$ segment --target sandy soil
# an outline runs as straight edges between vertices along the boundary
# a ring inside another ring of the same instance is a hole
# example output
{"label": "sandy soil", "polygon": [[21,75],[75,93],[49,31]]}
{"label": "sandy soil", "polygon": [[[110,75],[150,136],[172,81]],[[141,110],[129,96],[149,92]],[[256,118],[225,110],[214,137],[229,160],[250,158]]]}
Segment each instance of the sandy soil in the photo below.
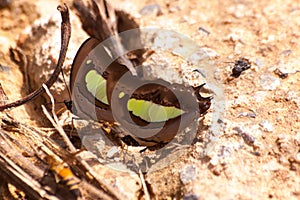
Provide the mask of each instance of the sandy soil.
{"label": "sandy soil", "polygon": [[[199,45],[208,49],[212,52],[216,68],[216,80],[224,87],[226,103],[225,117],[222,121],[222,128],[217,139],[212,147],[208,150],[205,158],[201,157],[200,144],[197,143],[191,147],[188,153],[166,168],[147,175],[146,180],[149,185],[150,191],[157,199],[300,199],[300,70],[299,63],[300,47],[300,6],[298,1],[287,0],[283,3],[275,0],[262,1],[242,0],[209,1],[183,0],[172,1],[150,0],[145,1],[129,0],[112,0],[112,6],[129,12],[142,27],[155,25],[159,27],[170,28],[193,39]],[[23,37],[29,37],[28,29],[33,26],[34,20],[47,18],[50,13],[54,13],[59,17],[56,7],[59,2],[52,0],[37,1],[34,5],[30,0],[21,0],[13,2],[10,8],[0,9],[0,77],[1,83],[10,100],[16,100],[27,93],[24,69],[20,69],[9,57],[9,47],[15,47],[23,41]],[[40,119],[38,102],[44,101],[41,99],[26,106],[22,106],[11,111],[15,117],[27,123],[36,124],[40,126],[48,126],[47,120]],[[251,61],[252,66],[236,79],[230,76],[235,61],[244,56]],[[74,36],[82,39],[71,40],[75,52],[87,36],[82,32],[73,32]],[[141,14],[140,10],[151,4],[157,4],[159,10],[150,10],[148,14]],[[278,76],[277,69],[288,76],[284,78]],[[41,83],[33,78],[34,88]],[[58,54],[53,53],[52,57],[56,58]],[[27,49],[26,54],[32,57]],[[64,101],[65,96],[58,101]],[[67,1],[70,6],[72,1]]]}

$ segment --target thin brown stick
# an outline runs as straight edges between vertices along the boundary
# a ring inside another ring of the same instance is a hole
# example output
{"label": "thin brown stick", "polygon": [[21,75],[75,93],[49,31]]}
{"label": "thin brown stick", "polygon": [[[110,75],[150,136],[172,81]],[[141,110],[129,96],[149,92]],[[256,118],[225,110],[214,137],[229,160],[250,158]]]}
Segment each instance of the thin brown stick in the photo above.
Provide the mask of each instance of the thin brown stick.
{"label": "thin brown stick", "polygon": [[5,92],[2,87],[1,82],[0,84],[0,105],[6,104],[8,100],[8,98]]}
{"label": "thin brown stick", "polygon": [[58,198],[54,196],[47,194],[47,193],[43,188],[37,181],[33,179],[25,172],[18,166],[6,156],[4,154],[0,153],[0,170],[2,178],[6,180],[8,180],[20,189],[24,191],[32,197],[36,199],[46,199],[57,200]]}
{"label": "thin brown stick", "polygon": [[[94,199],[102,199],[106,200],[119,199],[124,199],[124,197],[116,192],[113,188],[105,183],[105,180],[96,173],[82,158],[70,153],[56,144],[41,131],[35,128],[17,121],[14,119],[6,116],[3,120],[5,125],[15,127],[19,133],[24,135],[29,141],[23,141],[23,143],[32,147],[37,157],[40,159],[40,152],[42,152],[46,155],[54,156],[59,160],[68,164],[72,168],[74,168],[79,175],[78,178],[82,180],[79,185],[80,189],[87,198]],[[20,167],[36,180],[38,180],[43,176],[43,172],[34,165],[31,160],[28,160],[14,148],[16,145],[23,151],[27,150],[18,144],[10,145],[14,141],[6,136],[10,133],[6,133],[3,129],[4,135],[3,135],[0,128],[0,139],[4,144],[0,145],[0,163],[1,161],[1,153],[7,156],[15,163],[23,163]],[[19,183],[17,179],[13,178],[15,176],[10,171],[4,172],[6,166],[0,164],[0,179],[5,176],[5,180],[9,180],[13,179],[17,182],[9,181],[30,196],[36,195],[34,189],[32,189],[27,186],[30,182],[25,183],[23,182]],[[90,178],[87,178],[87,174],[91,174],[96,181],[92,184]],[[80,164],[75,166],[74,162]],[[20,184],[23,187],[19,187]]]}
{"label": "thin brown stick", "polygon": [[[71,33],[71,27],[69,17],[69,13],[68,8],[65,3],[64,5],[60,5],[57,9],[61,12],[62,21],[61,26],[61,47],[58,61],[55,69],[53,73],[49,79],[45,84],[49,89],[54,83],[57,80],[65,59]],[[30,94],[21,99],[11,103],[3,105],[0,105],[0,111],[2,111],[6,109],[11,108],[17,107],[26,103],[34,99],[38,96],[45,92],[44,88],[40,86],[40,88],[36,90]]]}
{"label": "thin brown stick", "polygon": [[144,193],[145,200],[150,200],[151,198],[150,199],[150,194],[149,194],[147,186],[145,181],[144,176],[140,168],[139,171],[139,175],[142,185]]}
{"label": "thin brown stick", "polygon": [[[43,172],[30,161],[23,156],[18,150],[14,148],[12,144],[6,136],[10,133],[0,130],[0,135],[2,143],[0,150],[0,180],[3,179],[12,184],[26,193],[30,197],[36,199],[58,199],[54,196],[50,195],[46,192],[41,184],[35,180],[43,177]],[[19,165],[15,164],[19,162]]]}
{"label": "thin brown stick", "polygon": [[42,105],[42,108],[44,113],[48,119],[57,130],[62,137],[65,143],[69,149],[71,153],[76,153],[76,149],[66,134],[63,129],[60,125],[57,117],[55,113],[55,106],[54,99],[46,85],[43,84],[43,86],[46,92],[50,98],[52,105],[52,111],[53,119],[51,116],[45,107],[45,106]]}
{"label": "thin brown stick", "polygon": [[82,166],[84,166],[84,167],[88,172],[100,185],[102,189],[115,199],[124,199],[124,197],[120,194],[111,186],[104,181],[102,177],[99,177],[96,171],[82,158],[80,154],[79,154],[77,155],[76,156],[77,160],[79,161]]}

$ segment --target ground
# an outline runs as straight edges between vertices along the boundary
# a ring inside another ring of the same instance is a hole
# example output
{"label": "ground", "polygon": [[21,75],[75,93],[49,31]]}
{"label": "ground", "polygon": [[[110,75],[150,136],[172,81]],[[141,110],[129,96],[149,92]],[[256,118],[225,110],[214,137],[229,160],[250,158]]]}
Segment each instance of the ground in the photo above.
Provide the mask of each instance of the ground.
{"label": "ground", "polygon": [[[188,36],[200,46],[213,52],[212,57],[216,67],[215,78],[224,88],[226,106],[221,124],[222,129],[218,133],[218,137],[206,152],[206,156],[203,158],[199,143],[194,144],[187,153],[166,168],[147,175],[146,179],[151,193],[158,199],[300,199],[300,69],[299,64],[300,47],[300,7],[298,1],[287,0],[283,3],[275,0],[261,1],[248,0],[203,1],[192,0],[188,1],[179,0],[175,1],[149,0],[145,1],[129,0],[122,1],[114,0],[110,3],[116,8],[129,12],[142,27],[149,26],[156,26],[171,29]],[[55,13],[59,17],[56,7],[60,2],[53,0],[36,1],[34,4],[28,0],[13,1],[11,8],[4,8],[0,10],[0,62],[1,66],[0,71],[1,83],[8,97],[12,101],[18,99],[26,94],[26,84],[24,70],[10,60],[9,48],[22,44],[22,37],[28,37],[27,30],[31,27],[36,19],[45,19],[49,13]],[[28,106],[22,106],[11,111],[16,118],[24,122],[39,126],[50,126],[37,114],[39,107],[37,101]],[[239,78],[230,77],[234,62],[241,57],[247,58],[251,63],[251,68],[243,72]],[[86,37],[82,31],[81,40],[75,42],[71,40],[75,52]],[[146,5],[156,4],[156,11],[148,8],[149,14],[140,12]],[[50,52],[52,58],[57,58],[58,52]],[[278,71],[287,74],[286,78],[280,75]],[[37,79],[33,84],[40,85]],[[205,125],[210,126],[208,119]],[[66,2],[71,6],[71,1]],[[36,46],[42,44],[32,44]]]}

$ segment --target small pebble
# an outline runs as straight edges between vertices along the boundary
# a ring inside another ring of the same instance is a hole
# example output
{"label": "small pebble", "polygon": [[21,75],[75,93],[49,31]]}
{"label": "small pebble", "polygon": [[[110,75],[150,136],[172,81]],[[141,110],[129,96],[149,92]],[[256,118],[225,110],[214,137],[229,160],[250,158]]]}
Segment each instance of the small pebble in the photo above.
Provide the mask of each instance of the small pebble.
{"label": "small pebble", "polygon": [[268,74],[265,74],[260,76],[260,80],[262,88],[266,90],[274,90],[279,86],[280,86],[281,83],[279,79],[275,77]]}
{"label": "small pebble", "polygon": [[285,50],[281,52],[282,55],[286,55],[287,56],[291,54],[292,52],[292,50],[288,49],[289,50]]}
{"label": "small pebble", "polygon": [[0,72],[10,72],[11,70],[11,68],[7,66],[5,66],[1,64],[0,65]]}
{"label": "small pebble", "polygon": [[196,179],[197,173],[196,167],[192,165],[187,165],[189,166],[185,166],[180,172],[180,178],[183,184],[186,184]]}
{"label": "small pebble", "polygon": [[261,121],[259,125],[263,128],[264,131],[269,132],[273,132],[274,128],[272,124],[267,121]]}
{"label": "small pebble", "polygon": [[238,117],[246,117],[255,118],[256,116],[257,115],[253,112],[240,112],[238,115]]}
{"label": "small pebble", "polygon": [[264,91],[257,91],[253,96],[253,101],[260,102],[264,101],[268,95],[268,92]]}
{"label": "small pebble", "polygon": [[149,4],[151,5],[147,5],[143,7],[140,11],[140,14],[145,15],[153,15],[157,16],[162,15],[162,11],[160,5],[158,4]]}
{"label": "small pebble", "polygon": [[183,199],[186,200],[198,200],[199,198],[199,196],[195,194],[188,194],[184,195]]}
{"label": "small pebble", "polygon": [[282,167],[277,161],[273,160],[270,161],[266,164],[262,166],[262,169],[266,171],[277,171],[281,169]]}
{"label": "small pebble", "polygon": [[169,12],[172,13],[180,11],[182,9],[178,6],[171,6],[173,7],[169,7]]}
{"label": "small pebble", "polygon": [[279,78],[284,79],[288,77],[288,73],[286,73],[282,72],[279,68],[276,68],[274,71],[275,74],[279,76]]}
{"label": "small pebble", "polygon": [[243,18],[245,16],[246,10],[246,6],[242,4],[236,4],[238,5],[234,6],[234,10],[231,11],[234,13],[232,13],[234,17],[236,17],[238,19]]}
{"label": "small pebble", "polygon": [[289,91],[287,95],[286,100],[290,101],[296,104],[299,110],[300,106],[300,101],[299,94],[300,96],[300,91]]}
{"label": "small pebble", "polygon": [[251,66],[251,62],[247,59],[242,57],[240,58],[239,59],[235,61],[234,67],[233,67],[231,76],[235,78],[238,78],[241,74],[244,71],[250,68]]}
{"label": "small pebble", "polygon": [[252,135],[243,131],[240,127],[234,127],[233,130],[237,131],[238,135],[240,135],[243,139],[245,143],[249,145],[253,145],[255,141],[255,137]]}
{"label": "small pebble", "polygon": [[257,58],[255,63],[257,63],[255,64],[259,67],[263,67],[264,65],[263,60],[262,60],[259,58]]}
{"label": "small pebble", "polygon": [[211,158],[210,163],[211,165],[215,166],[219,164],[219,158],[216,156],[215,156]]}
{"label": "small pebble", "polygon": [[300,152],[298,152],[294,157],[295,161],[299,163],[300,163]]}

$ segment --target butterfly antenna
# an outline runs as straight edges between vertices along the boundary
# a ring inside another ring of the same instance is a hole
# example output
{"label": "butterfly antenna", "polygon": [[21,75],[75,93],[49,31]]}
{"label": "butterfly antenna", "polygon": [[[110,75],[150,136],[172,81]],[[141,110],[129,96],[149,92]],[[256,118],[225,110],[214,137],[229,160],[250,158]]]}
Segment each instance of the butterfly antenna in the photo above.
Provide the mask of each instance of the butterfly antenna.
{"label": "butterfly antenna", "polygon": [[62,103],[64,103],[68,110],[72,111],[72,102],[70,88],[69,88],[67,83],[66,82],[65,76],[63,71],[61,68],[61,72],[63,77],[63,82],[65,83],[69,96],[69,100],[66,100]]}

